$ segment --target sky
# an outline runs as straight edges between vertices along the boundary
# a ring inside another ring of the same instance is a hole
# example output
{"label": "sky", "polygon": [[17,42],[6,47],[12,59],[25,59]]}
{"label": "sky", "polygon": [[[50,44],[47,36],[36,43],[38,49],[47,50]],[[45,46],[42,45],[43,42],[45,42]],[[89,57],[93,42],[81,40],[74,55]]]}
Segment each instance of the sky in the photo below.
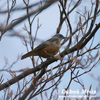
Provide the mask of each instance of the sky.
{"label": "sky", "polygon": [[[38,33],[37,38],[44,41],[48,39],[56,33],[56,30],[59,23],[59,11],[58,6],[59,5],[55,4],[50,7],[42,12],[41,14],[37,16],[34,22],[32,28],[33,26],[32,32],[34,37],[34,33],[36,32],[37,19],[39,18],[39,23],[42,25],[38,31]],[[11,65],[14,62],[12,61],[16,61],[17,57],[23,55],[21,54],[25,54],[27,52],[26,48],[23,44],[23,41],[19,38],[6,36],[12,31],[9,31],[3,36],[1,41],[0,42],[0,69],[5,66],[5,58],[8,62],[8,64],[7,66]],[[84,83],[85,86],[88,90],[90,85],[92,82],[92,86],[94,90],[98,84],[92,77],[91,79],[90,73],[94,73],[95,76],[98,76],[100,72],[99,73],[100,68],[99,65],[97,66],[88,74],[86,74],[79,78],[80,79],[82,83]],[[12,70],[17,70],[25,68],[32,68],[32,64],[30,58],[28,58],[24,60],[20,60],[13,66]],[[81,5],[80,6],[82,7],[77,8],[70,16],[71,23],[73,27],[73,31],[74,30],[76,23],[76,21],[79,19],[76,16],[76,11],[82,11],[85,5],[89,6],[86,8],[89,9],[90,9],[90,6],[86,3],[90,0],[85,0],[86,2],[85,2]],[[14,30],[18,32],[22,32],[21,34],[25,35],[28,34],[24,31],[23,30],[24,24],[26,24],[28,26],[27,20],[25,20],[25,21],[18,25],[14,27]],[[71,73],[69,72],[67,72],[64,76],[62,80],[62,82],[60,86],[59,85],[60,91],[65,87],[68,82],[63,82],[63,79],[66,79],[66,76],[68,81],[70,78],[69,74]],[[98,30],[95,36],[95,38],[94,45],[96,45],[99,41],[100,43],[100,30]],[[27,12],[21,11],[23,12],[19,12],[16,14],[12,14],[11,19],[13,18],[17,18],[25,14]],[[81,88],[81,86],[74,82],[73,81],[70,87],[71,89],[76,90],[77,88]],[[0,72],[0,75],[4,74],[2,75],[4,75],[3,79],[4,78],[6,82],[6,79],[11,76],[5,72]],[[66,33],[65,28],[67,26],[63,25],[63,27],[60,33],[64,35],[64,37]],[[6,18],[5,16],[0,14],[0,19],[3,19],[0,22],[4,23],[4,22]],[[17,1],[17,5],[20,5],[25,6],[20,2],[22,1]],[[35,46],[39,45],[42,42],[35,42]],[[100,16],[98,19],[97,17],[96,23],[100,22]],[[0,7],[2,4],[1,2]],[[95,55],[95,52],[94,53]]]}

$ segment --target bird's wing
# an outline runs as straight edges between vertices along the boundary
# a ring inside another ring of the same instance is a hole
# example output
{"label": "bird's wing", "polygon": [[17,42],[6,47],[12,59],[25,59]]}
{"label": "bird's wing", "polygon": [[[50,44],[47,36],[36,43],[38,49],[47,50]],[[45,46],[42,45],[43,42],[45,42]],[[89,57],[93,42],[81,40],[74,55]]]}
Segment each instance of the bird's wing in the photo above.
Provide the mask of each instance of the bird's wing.
{"label": "bird's wing", "polygon": [[[49,45],[53,46],[53,43],[56,39],[54,38],[52,38],[42,43],[33,50],[35,51],[40,50],[48,46],[48,45],[51,46]],[[57,40],[58,40],[59,39],[57,39]]]}

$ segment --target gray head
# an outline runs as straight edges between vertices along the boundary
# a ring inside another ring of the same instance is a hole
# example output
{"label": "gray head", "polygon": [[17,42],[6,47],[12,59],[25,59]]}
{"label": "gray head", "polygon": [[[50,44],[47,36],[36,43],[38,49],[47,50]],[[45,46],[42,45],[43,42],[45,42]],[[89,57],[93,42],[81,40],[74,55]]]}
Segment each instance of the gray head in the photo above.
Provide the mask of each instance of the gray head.
{"label": "gray head", "polygon": [[57,38],[61,40],[66,38],[61,34],[57,34],[53,36],[53,38]]}

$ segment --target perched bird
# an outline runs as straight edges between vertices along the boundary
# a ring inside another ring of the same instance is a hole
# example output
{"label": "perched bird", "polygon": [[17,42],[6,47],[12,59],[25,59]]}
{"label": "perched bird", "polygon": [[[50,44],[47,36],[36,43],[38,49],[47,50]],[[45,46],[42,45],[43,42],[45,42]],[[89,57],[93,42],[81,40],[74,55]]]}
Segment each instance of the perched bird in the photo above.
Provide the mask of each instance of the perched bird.
{"label": "perched bird", "polygon": [[45,58],[49,58],[52,57],[57,54],[61,45],[61,43],[60,43],[62,39],[66,38],[64,36],[60,34],[57,34],[55,35],[50,39],[42,43],[31,51],[22,56],[21,60],[22,59],[24,59],[31,56],[37,56]]}

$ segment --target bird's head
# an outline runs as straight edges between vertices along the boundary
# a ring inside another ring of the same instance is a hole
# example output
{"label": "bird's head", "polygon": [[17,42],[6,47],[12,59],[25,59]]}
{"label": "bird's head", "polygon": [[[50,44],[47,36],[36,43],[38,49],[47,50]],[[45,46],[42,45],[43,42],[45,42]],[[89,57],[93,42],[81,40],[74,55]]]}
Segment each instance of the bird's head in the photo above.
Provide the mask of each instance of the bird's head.
{"label": "bird's head", "polygon": [[53,36],[53,38],[57,38],[61,40],[66,38],[61,34],[57,34]]}

